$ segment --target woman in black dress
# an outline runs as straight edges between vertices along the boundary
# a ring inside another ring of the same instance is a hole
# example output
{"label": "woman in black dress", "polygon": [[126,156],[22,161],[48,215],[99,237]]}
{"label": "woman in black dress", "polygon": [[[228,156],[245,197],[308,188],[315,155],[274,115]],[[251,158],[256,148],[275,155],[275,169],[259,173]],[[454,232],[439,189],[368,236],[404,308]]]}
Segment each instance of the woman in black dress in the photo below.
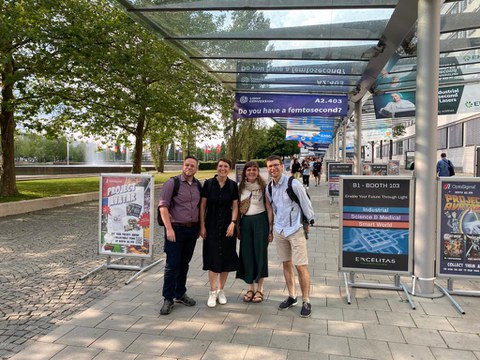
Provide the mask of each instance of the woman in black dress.
{"label": "woman in black dress", "polygon": [[215,307],[217,300],[221,304],[227,304],[227,299],[224,293],[224,286],[227,280],[229,272],[236,271],[238,263],[238,256],[236,252],[236,235],[235,224],[238,218],[238,187],[235,181],[228,178],[228,175],[231,168],[231,162],[227,159],[222,158],[217,163],[217,175],[213,178],[206,181],[202,189],[200,207],[200,236],[204,239],[203,246],[203,270],[209,270],[209,276],[210,288],[209,297],[207,303],[208,307]]}

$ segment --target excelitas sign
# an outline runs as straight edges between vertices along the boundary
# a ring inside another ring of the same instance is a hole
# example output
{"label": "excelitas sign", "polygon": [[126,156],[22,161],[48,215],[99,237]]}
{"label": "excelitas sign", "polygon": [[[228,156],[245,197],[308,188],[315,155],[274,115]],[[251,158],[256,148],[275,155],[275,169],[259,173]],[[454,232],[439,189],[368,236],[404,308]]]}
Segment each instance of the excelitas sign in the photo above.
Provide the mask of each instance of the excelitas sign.
{"label": "excelitas sign", "polygon": [[294,117],[315,116],[332,117],[347,116],[348,104],[347,96],[308,95],[301,95],[299,94],[293,95],[246,93],[236,93],[234,111],[234,118],[282,117]]}

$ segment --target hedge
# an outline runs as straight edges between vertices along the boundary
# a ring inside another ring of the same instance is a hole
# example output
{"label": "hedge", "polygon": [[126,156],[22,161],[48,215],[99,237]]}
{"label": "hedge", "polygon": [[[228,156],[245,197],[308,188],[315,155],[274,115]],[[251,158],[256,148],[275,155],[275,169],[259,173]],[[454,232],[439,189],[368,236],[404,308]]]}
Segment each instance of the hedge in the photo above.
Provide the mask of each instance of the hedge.
{"label": "hedge", "polygon": [[[201,161],[199,164],[199,170],[214,170],[216,169],[217,161]],[[260,168],[265,167],[266,167],[266,163],[264,159],[254,159],[251,161],[256,161],[258,164]],[[244,160],[239,160],[238,159],[237,164],[244,164],[248,161]]]}

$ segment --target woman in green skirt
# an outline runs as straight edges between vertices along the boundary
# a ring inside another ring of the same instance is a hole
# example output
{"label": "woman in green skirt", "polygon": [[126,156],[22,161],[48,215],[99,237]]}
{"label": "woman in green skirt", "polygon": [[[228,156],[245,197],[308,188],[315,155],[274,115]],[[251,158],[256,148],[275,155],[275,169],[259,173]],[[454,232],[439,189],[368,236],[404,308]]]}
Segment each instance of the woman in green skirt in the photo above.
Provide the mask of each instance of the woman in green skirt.
{"label": "woman in green skirt", "polygon": [[239,188],[241,217],[237,234],[240,240],[239,266],[236,274],[236,278],[242,279],[250,286],[242,299],[246,302],[250,302],[259,303],[263,301],[264,295],[264,280],[268,275],[268,245],[273,239],[272,231],[273,229],[273,214],[271,204],[266,200],[265,193],[266,183],[260,175],[258,163],[252,161],[245,164]]}

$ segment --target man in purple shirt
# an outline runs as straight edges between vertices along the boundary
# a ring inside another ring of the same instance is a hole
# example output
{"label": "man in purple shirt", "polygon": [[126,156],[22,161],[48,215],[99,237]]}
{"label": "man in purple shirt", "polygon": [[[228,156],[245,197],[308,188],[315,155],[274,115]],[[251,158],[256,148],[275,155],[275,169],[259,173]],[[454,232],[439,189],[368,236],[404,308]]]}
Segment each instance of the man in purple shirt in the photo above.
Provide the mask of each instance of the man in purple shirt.
{"label": "man in purple shirt", "polygon": [[164,250],[166,254],[166,263],[164,271],[164,280],[163,291],[164,303],[160,311],[161,316],[170,314],[174,306],[174,301],[189,306],[193,306],[197,303],[186,294],[186,282],[189,265],[199,234],[199,209],[201,185],[194,176],[198,168],[198,160],[192,156],[187,156],[183,164],[182,173],[179,177],[178,193],[174,196],[175,182],[174,178],[170,178],[162,187],[159,204],[160,213],[165,227],[165,235]]}

